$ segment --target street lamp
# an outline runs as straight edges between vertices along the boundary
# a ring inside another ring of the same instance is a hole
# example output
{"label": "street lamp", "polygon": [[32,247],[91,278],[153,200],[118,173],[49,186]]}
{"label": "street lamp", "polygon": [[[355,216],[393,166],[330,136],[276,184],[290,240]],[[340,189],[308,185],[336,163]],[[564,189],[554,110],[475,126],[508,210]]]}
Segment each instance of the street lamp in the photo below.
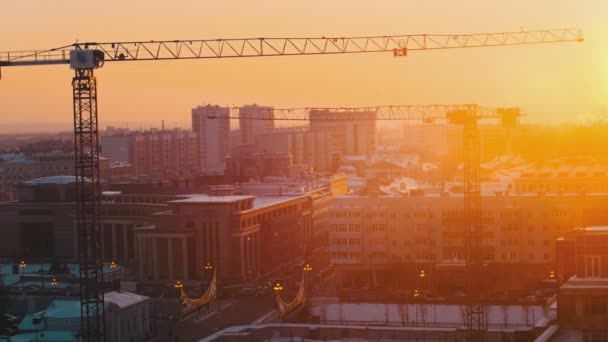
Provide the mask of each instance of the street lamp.
{"label": "street lamp", "polygon": [[424,278],[426,275],[424,270],[420,270],[419,275],[420,278]]}
{"label": "street lamp", "polygon": [[19,266],[21,270],[22,276],[21,274],[22,289],[22,293],[24,290],[24,286],[25,282],[24,277],[24,270],[27,265],[25,261],[23,260],[22,260],[19,265]]}
{"label": "street lamp", "polygon": [[205,277],[206,279],[204,280],[208,280],[209,278],[208,274],[212,271],[214,267],[213,266],[210,262],[207,262],[203,267],[205,275],[204,279]]}
{"label": "street lamp", "polygon": [[309,286],[310,286],[308,282],[308,273],[313,270],[312,266],[311,265],[307,263],[304,267],[303,270],[304,270],[304,274],[305,280],[304,278],[306,294],[307,292],[308,294]]}
{"label": "street lamp", "polygon": [[273,288],[274,292],[275,290],[277,294],[277,304],[279,303],[279,299],[280,297],[279,292],[283,290],[283,286],[278,282],[277,281]]}
{"label": "street lamp", "polygon": [[52,278],[51,282],[51,286],[54,287],[58,286],[57,285],[57,281],[56,278]]}
{"label": "street lamp", "polygon": [[179,280],[174,284],[174,288],[176,288],[178,292],[179,298],[181,298],[183,289],[183,284]]}
{"label": "street lamp", "polygon": [[112,277],[112,288],[114,288],[115,278],[115,271],[117,267],[117,264],[113,260],[110,264],[111,271]]}
{"label": "street lamp", "polygon": [[415,289],[413,292],[413,297],[416,298],[420,296],[420,294],[419,290]]}

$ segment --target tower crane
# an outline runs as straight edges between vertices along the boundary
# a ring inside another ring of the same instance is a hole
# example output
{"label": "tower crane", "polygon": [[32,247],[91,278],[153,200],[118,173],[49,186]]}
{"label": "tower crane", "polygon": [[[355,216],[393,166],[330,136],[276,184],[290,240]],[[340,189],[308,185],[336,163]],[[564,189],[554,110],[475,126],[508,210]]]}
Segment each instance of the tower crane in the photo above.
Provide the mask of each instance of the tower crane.
{"label": "tower crane", "polygon": [[[8,52],[0,52],[0,76],[2,67],[68,64],[74,71],[72,82],[74,121],[75,170],[77,198],[77,212],[76,216],[81,309],[81,333],[85,341],[105,341],[105,329],[103,287],[103,269],[101,243],[101,232],[98,119],[97,104],[97,85],[94,70],[102,67],[105,62],[125,62],[134,61],[253,57],[274,56],[315,55],[391,52],[396,57],[407,56],[408,52],[422,50],[436,50],[565,42],[583,42],[583,37],[581,29],[566,29],[470,34],[448,34],[444,35],[426,34],[354,37],[278,38],[259,38],[157,41],[94,42],[77,43],[45,50]],[[473,217],[479,215],[479,181],[478,168],[465,166],[465,188],[471,195],[465,198],[466,225],[474,228]],[[471,331],[478,331],[480,318],[474,318],[466,327]],[[469,113],[460,113],[463,120],[470,119]],[[471,134],[469,144],[479,143]],[[470,317],[480,316],[473,310]]]}

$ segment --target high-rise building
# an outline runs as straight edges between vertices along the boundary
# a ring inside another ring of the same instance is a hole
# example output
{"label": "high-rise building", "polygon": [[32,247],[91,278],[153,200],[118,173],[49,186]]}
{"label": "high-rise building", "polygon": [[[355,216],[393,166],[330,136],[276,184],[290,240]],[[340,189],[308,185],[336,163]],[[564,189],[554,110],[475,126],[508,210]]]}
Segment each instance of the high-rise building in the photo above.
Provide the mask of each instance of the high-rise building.
{"label": "high-rise building", "polygon": [[207,105],[205,106],[198,106],[192,109],[192,130],[198,134],[198,143],[200,154],[200,168],[202,173],[207,174],[223,174],[225,169],[225,161],[226,157],[230,152],[230,131],[229,108],[225,107]]}
{"label": "high-rise building", "polygon": [[[325,109],[310,111],[310,130],[313,135],[326,133],[329,137],[329,145],[330,155],[315,155],[316,161],[312,166],[320,171],[332,171],[337,165],[331,161],[345,155],[363,155],[370,156],[375,153],[376,147],[376,123],[377,113],[372,111],[360,112],[334,111]],[[345,117],[352,117],[354,120],[344,120]]]}
{"label": "high-rise building", "polygon": [[117,161],[129,162],[135,168],[135,175],[145,175],[156,178],[173,175],[180,176],[194,174],[198,168],[198,134],[188,131],[179,129],[163,130],[153,129],[148,131],[139,132],[121,133],[114,135],[105,135],[101,137],[102,155]]}
{"label": "high-rise building", "polygon": [[239,125],[241,138],[239,142],[243,145],[250,145],[255,144],[255,138],[259,135],[271,133],[274,131],[274,124],[273,107],[255,105],[245,105],[239,109]]}

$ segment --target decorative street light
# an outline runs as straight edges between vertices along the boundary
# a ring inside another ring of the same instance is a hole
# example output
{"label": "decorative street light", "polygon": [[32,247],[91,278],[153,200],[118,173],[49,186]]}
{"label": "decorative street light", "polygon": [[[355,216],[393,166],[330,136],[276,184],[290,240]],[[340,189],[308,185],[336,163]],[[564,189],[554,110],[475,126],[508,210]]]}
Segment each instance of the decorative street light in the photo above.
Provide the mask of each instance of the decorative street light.
{"label": "decorative street light", "polygon": [[115,271],[117,267],[117,265],[114,260],[110,264],[112,278],[112,288],[114,288],[115,278]]}
{"label": "decorative street light", "polygon": [[19,265],[19,266],[21,270],[22,276],[21,274],[22,289],[22,293],[24,290],[25,281],[24,278],[24,270],[27,265],[25,261],[23,260],[22,260]]}
{"label": "decorative street light", "polygon": [[183,288],[183,284],[178,279],[174,285],[174,289],[175,287],[178,292],[179,299],[180,297],[181,299]]}
{"label": "decorative street light", "polygon": [[278,282],[277,281],[273,288],[274,292],[275,290],[277,294],[277,304],[278,302],[280,290],[281,291],[283,290],[283,286]]}
{"label": "decorative street light", "polygon": [[424,270],[420,270],[419,275],[420,278],[424,278],[426,275]]}
{"label": "decorative street light", "polygon": [[420,294],[419,290],[415,289],[413,292],[413,297],[416,298],[420,296]]}
{"label": "decorative street light", "polygon": [[57,285],[57,281],[56,278],[52,278],[51,282],[51,286],[54,287],[58,286]]}
{"label": "decorative street light", "polygon": [[213,266],[210,262],[207,262],[203,267],[205,275],[205,280],[211,279],[209,275],[212,271],[214,267]]}
{"label": "decorative street light", "polygon": [[305,282],[305,290],[307,294],[310,286],[308,279],[308,273],[312,271],[313,269],[311,265],[307,263],[304,267],[303,269],[304,271],[304,277],[303,281]]}

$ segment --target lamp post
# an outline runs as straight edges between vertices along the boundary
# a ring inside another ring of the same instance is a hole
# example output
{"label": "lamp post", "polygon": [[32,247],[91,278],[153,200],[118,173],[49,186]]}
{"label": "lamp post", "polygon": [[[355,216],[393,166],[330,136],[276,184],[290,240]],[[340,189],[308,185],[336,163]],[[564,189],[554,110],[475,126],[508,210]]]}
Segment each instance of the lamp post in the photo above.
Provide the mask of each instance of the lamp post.
{"label": "lamp post", "polygon": [[280,290],[281,292],[283,290],[283,286],[278,282],[276,282],[273,288],[277,295],[277,304],[278,306],[280,295]]}
{"label": "lamp post", "polygon": [[307,294],[309,287],[308,279],[309,281],[308,273],[312,271],[313,269],[311,265],[307,263],[304,267],[303,269],[304,271],[304,275],[305,279],[303,280],[305,283],[305,288]]}
{"label": "lamp post", "polygon": [[208,262],[203,266],[204,272],[204,277],[207,282],[210,278],[210,273],[211,275],[214,267],[210,262]]}
{"label": "lamp post", "polygon": [[21,274],[22,289],[22,293],[24,290],[25,281],[24,278],[24,270],[27,265],[25,261],[23,260],[22,260],[19,265],[19,266],[21,270],[22,276]]}
{"label": "lamp post", "polygon": [[112,283],[111,288],[113,290],[115,286],[115,271],[117,267],[117,265],[114,260],[110,263],[111,273],[111,279]]}
{"label": "lamp post", "polygon": [[174,288],[178,291],[178,298],[181,298],[182,293],[183,289],[183,284],[179,280],[174,284]]}
{"label": "lamp post", "polygon": [[56,293],[55,289],[58,283],[57,282],[56,278],[52,278],[51,281],[51,285],[53,289],[54,296],[53,298],[55,301],[56,297]]}

